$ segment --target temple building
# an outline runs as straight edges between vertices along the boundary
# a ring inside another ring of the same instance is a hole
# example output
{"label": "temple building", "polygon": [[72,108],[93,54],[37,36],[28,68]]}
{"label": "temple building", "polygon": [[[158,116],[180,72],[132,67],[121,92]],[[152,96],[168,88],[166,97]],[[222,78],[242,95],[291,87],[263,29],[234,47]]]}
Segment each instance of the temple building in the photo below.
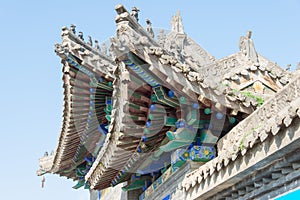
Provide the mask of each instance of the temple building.
{"label": "temple building", "polygon": [[102,199],[155,200],[182,199],[266,199],[275,198],[300,187],[300,157],[298,153],[300,149],[300,71],[291,72],[282,68],[257,52],[249,31],[239,38],[238,52],[221,59],[217,59],[185,34],[180,11],[172,17],[170,30],[153,31],[150,19],[146,21],[147,27],[142,27],[139,23],[139,9],[135,6],[130,13],[123,5],[116,5],[116,36],[111,37],[110,41],[100,44],[90,36],[85,40],[82,32],[77,33],[75,25],[62,28],[62,42],[55,45],[55,52],[61,58],[64,95],[62,126],[56,150],[52,153],[40,158],[40,167],[37,172],[40,177],[49,172],[74,180],[74,189],[82,188],[89,189],[91,200]]}

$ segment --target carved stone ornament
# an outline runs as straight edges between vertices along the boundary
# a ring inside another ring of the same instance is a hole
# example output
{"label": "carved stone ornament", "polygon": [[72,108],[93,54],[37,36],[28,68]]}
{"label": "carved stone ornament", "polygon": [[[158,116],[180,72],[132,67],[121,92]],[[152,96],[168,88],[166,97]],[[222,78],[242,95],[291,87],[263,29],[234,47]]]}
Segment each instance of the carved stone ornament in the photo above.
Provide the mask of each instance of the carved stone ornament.
{"label": "carved stone ornament", "polygon": [[184,33],[184,27],[183,29],[182,19],[180,13],[180,11],[178,11],[176,15],[172,17],[171,23],[172,31],[174,31],[180,33]]}
{"label": "carved stone ornament", "polygon": [[248,31],[246,36],[241,36],[239,42],[239,48],[242,53],[251,61],[257,66],[259,65],[258,55],[255,49],[253,41],[251,38],[252,32],[250,31]]}

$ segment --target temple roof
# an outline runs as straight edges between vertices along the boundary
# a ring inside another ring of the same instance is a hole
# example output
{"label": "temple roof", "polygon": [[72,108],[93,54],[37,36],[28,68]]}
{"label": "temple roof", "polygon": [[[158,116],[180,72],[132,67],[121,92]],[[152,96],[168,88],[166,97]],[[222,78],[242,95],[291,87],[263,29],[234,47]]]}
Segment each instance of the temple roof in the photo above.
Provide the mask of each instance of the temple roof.
{"label": "temple roof", "polygon": [[[216,158],[200,167],[200,168],[186,175],[180,187],[188,193],[189,197],[187,198],[207,198],[207,192],[209,188],[213,189],[217,186],[213,184],[215,183],[209,184],[213,176],[217,176],[224,177],[219,174],[223,170],[231,170],[227,167],[233,162],[239,158],[246,155],[253,154],[252,150],[263,143],[268,142],[280,132],[287,129],[292,126],[295,119],[300,118],[300,89],[299,85],[300,75],[298,74],[272,98],[265,102],[263,106],[258,109],[235,127],[225,136],[221,140],[218,144],[218,148],[219,154]],[[282,145],[287,146],[293,143],[294,140],[299,137],[297,132],[297,135],[286,137],[296,137],[286,140]],[[191,188],[197,187],[200,185],[206,185],[202,192],[194,193]],[[278,143],[279,147],[268,147],[273,150],[266,153],[271,154],[282,148]],[[264,155],[256,157],[255,163],[260,161],[260,158],[266,158]],[[244,163],[239,165],[248,166]],[[247,174],[251,174],[250,170]],[[239,180],[243,179],[241,176]],[[222,183],[226,181],[227,180],[223,180]],[[245,159],[243,162],[247,162]]]}
{"label": "temple roof", "polygon": [[[115,51],[119,51],[119,54],[130,51],[150,65],[148,69],[151,72],[161,80],[166,80],[165,84],[169,87],[176,89],[178,93],[182,92],[195,98],[197,95],[200,100],[209,99],[213,101],[218,102],[229,108],[250,114],[259,104],[256,99],[249,97],[250,96],[238,90],[244,87],[243,82],[239,83],[240,76],[245,78],[244,82],[252,82],[247,79],[251,72],[254,74],[257,68],[261,73],[256,75],[260,80],[273,90],[273,94],[279,89],[287,83],[290,76],[290,73],[283,70],[278,66],[255,52],[258,60],[254,62],[244,53],[239,52],[231,56],[217,60],[210,54],[197,44],[184,33],[176,32],[169,33],[165,36],[160,35],[157,43],[134,19],[133,21],[125,8],[117,8],[118,15],[116,16],[118,39],[118,45],[116,45]],[[162,42],[160,38],[164,38]],[[253,93],[258,93],[254,90]]]}
{"label": "temple roof", "polygon": [[[166,119],[157,135],[151,135],[153,142],[147,146],[143,140],[144,132],[149,117],[150,107],[154,101],[152,97],[158,93],[162,94],[161,102],[167,114],[177,120],[177,110],[180,105],[179,99],[182,98],[190,104],[194,104],[203,110],[206,106],[219,112],[223,112],[226,120],[232,115],[242,120],[247,116],[246,120],[242,121],[225,136],[218,144],[218,157],[204,165],[194,172],[187,175],[182,185],[186,190],[196,185],[196,180],[200,183],[217,171],[226,166],[239,155],[243,155],[259,141],[263,142],[270,134],[276,135],[283,123],[287,128],[293,119],[299,115],[299,103],[297,99],[300,93],[298,86],[299,75],[294,76],[289,72],[282,69],[275,63],[271,62],[255,51],[251,35],[240,39],[240,51],[234,54],[218,60],[185,34],[179,12],[172,19],[172,32],[165,34],[161,31],[156,40],[153,34],[150,19],[146,30],[139,24],[135,15],[130,14],[122,5],[116,5],[116,11],[117,37],[110,37],[109,56],[105,44],[101,52],[98,43],[93,45],[90,36],[88,42],[84,42],[82,35],[76,36],[74,29],[63,27],[62,32],[62,44],[56,44],[55,52],[62,58],[63,70],[64,103],[62,127],[55,153],[49,157],[45,157],[40,160],[41,167],[37,174],[54,173],[74,179],[88,182],[91,189],[102,189],[129,179],[130,172],[140,170],[138,166],[148,162],[147,158],[155,154],[162,154],[161,146],[167,144],[166,131],[175,129],[166,125]],[[168,89],[178,99],[172,98],[165,99],[164,91]],[[243,133],[254,129],[257,134],[245,139]],[[140,153],[142,146],[148,148],[146,153]],[[278,113],[274,113],[274,104],[278,107]],[[256,126],[263,122],[268,122],[266,126]],[[238,147],[243,141],[243,149]],[[233,128],[228,123],[226,128]],[[296,89],[296,94],[290,91]],[[266,112],[273,113],[271,117]],[[231,141],[235,145],[228,145]],[[133,120],[136,124],[130,125]]]}
{"label": "temple roof", "polygon": [[[244,88],[256,81],[261,81],[273,91],[273,95],[275,93],[289,82],[289,79],[293,76],[290,72],[283,69],[275,63],[258,54],[258,58],[259,62],[257,66],[252,62],[248,60],[246,56],[240,51],[234,54],[221,59],[219,61],[222,67],[223,71],[222,81],[230,85],[234,89],[242,90]],[[253,78],[249,77],[250,73],[258,75],[257,78]],[[241,79],[247,79],[242,82]]]}
{"label": "temple roof", "polygon": [[47,167],[43,166],[41,171],[44,173],[48,172],[61,174],[70,178],[77,179],[72,169],[75,169],[82,161],[81,159],[77,164],[76,157],[81,149],[79,149],[80,145],[83,140],[83,134],[86,133],[86,122],[89,116],[90,104],[90,90],[91,82],[99,77],[102,77],[109,81],[114,81],[114,76],[111,72],[115,67],[111,58],[79,39],[70,30],[63,26],[62,31],[62,44],[55,44],[55,52],[62,58],[63,70],[62,68],[63,76],[64,99],[63,110],[63,116],[61,132],[59,137],[57,149],[51,159],[52,165]]}

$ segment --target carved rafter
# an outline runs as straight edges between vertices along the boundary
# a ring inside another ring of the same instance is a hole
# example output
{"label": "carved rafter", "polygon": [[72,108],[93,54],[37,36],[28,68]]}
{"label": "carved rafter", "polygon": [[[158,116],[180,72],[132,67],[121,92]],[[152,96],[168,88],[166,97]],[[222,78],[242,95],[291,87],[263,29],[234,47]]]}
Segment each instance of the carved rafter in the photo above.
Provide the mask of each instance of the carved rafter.
{"label": "carved rafter", "polygon": [[111,116],[111,125],[109,128],[107,136],[103,146],[97,156],[96,160],[93,164],[90,170],[85,177],[86,181],[89,181],[92,189],[102,189],[106,188],[110,186],[113,179],[121,169],[128,161],[132,156],[133,152],[136,148],[140,140],[140,137],[132,137],[131,132],[125,134],[124,128],[129,125],[126,120],[128,119],[126,113],[129,102],[130,95],[129,95],[129,86],[130,82],[125,80],[126,73],[122,73],[122,67],[120,64],[114,73],[116,78],[113,84],[114,89],[113,94],[113,108]]}
{"label": "carved rafter", "polygon": [[[79,112],[88,112],[89,108],[90,86],[91,77],[102,77],[107,80],[112,81],[115,77],[112,72],[115,70],[116,66],[112,59],[100,52],[89,44],[87,44],[76,36],[67,28],[63,26],[62,33],[62,44],[55,44],[55,52],[61,57],[63,66],[64,107],[63,114],[62,126],[58,145],[54,155],[52,157],[52,162],[51,166],[47,166],[47,170],[41,169],[39,174],[46,173],[44,172],[58,173],[66,176],[70,178],[76,178],[72,170],[76,165],[72,161],[81,139],[80,138],[83,132],[86,122],[86,114],[76,114]],[[77,65],[83,67],[84,72],[80,72],[80,69],[76,74],[77,68],[68,62],[70,56],[76,60],[73,61]],[[79,108],[74,108],[78,105],[82,107]],[[82,100],[89,102],[84,104]],[[77,95],[79,91],[80,96]],[[81,81],[76,81],[77,79]]]}

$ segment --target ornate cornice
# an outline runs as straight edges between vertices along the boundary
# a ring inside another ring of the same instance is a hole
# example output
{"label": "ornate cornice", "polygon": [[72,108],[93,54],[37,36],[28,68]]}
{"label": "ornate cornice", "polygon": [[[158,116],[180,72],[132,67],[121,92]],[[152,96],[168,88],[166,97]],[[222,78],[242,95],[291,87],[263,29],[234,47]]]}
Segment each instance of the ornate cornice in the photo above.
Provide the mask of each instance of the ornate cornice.
{"label": "ornate cornice", "polygon": [[294,79],[274,96],[274,98],[268,100],[263,106],[258,109],[247,118],[235,127],[225,136],[218,142],[218,150],[219,154],[216,158],[200,167],[200,168],[188,174],[187,174],[179,188],[183,189],[189,194],[189,190],[197,185],[205,183],[209,185],[208,181],[231,163],[241,156],[245,156],[248,151],[251,155],[251,149],[255,146],[267,140],[267,138],[274,137],[280,130],[285,129],[290,126],[295,118],[300,118],[300,75],[298,74]]}

